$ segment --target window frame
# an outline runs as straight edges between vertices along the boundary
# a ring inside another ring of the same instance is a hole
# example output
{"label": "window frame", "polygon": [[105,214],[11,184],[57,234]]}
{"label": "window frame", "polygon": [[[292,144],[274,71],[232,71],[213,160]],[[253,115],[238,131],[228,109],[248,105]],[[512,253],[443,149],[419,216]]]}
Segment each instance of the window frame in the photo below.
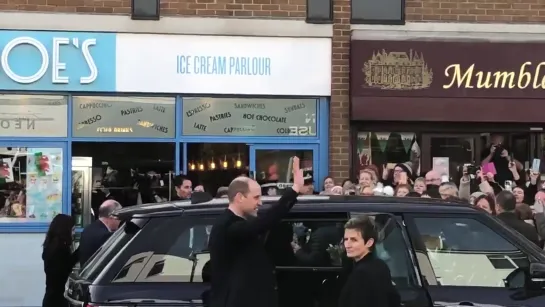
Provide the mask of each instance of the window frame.
{"label": "window frame", "polygon": [[[429,255],[415,222],[415,218],[460,219],[473,219],[487,227],[492,231],[512,245],[516,247],[520,252],[527,256],[530,263],[535,262],[544,262],[545,256],[536,245],[530,242],[525,242],[522,235],[511,229],[507,226],[502,224],[496,217],[488,216],[483,212],[461,213],[446,213],[412,213],[404,214],[403,217],[410,240],[413,252],[416,254],[417,252],[425,254],[429,260]],[[428,286],[441,287],[482,287],[477,286],[437,285],[432,285],[428,284]],[[422,280],[426,281],[426,277],[422,272],[421,264],[417,261],[417,266]]]}
{"label": "window frame", "polygon": [[[350,23],[354,25],[362,24],[381,25],[405,25],[406,23],[406,0],[399,0],[401,1],[400,6],[401,4],[401,15],[399,20],[374,19],[366,19],[354,18],[353,15],[353,6],[351,5],[350,18]],[[354,1],[359,1],[357,0],[351,0],[351,4]]]}

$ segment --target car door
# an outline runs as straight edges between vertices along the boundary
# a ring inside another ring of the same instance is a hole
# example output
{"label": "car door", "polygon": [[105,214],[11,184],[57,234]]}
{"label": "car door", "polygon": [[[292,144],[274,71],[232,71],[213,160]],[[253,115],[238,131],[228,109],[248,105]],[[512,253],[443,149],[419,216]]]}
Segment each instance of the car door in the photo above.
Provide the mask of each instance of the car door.
{"label": "car door", "polygon": [[413,214],[403,215],[421,273],[428,285],[427,288],[435,306],[451,306],[462,305],[466,306],[521,307],[545,307],[545,296],[535,296],[530,298],[519,293],[525,289],[511,290],[506,287],[504,280],[511,272],[518,268],[528,267],[530,262],[540,260],[539,251],[522,237],[485,214]]}
{"label": "car door", "polygon": [[130,302],[131,306],[146,307],[157,305],[164,306],[205,306],[209,297],[210,282],[208,240],[212,225],[221,211],[203,210],[189,210],[182,216],[173,216],[152,218],[142,233],[118,255],[114,262],[104,274],[104,286],[102,290],[102,300],[96,303],[108,302],[123,305]]}
{"label": "car door", "polygon": [[385,213],[368,213],[352,212],[350,217],[355,217],[364,214],[373,216],[379,235],[375,248],[375,252],[378,257],[387,263],[390,269],[393,281],[400,295],[404,307],[422,307],[433,306],[427,292],[418,273],[417,264],[414,255],[411,251],[409,239],[408,235],[403,226],[403,222],[400,217]]}

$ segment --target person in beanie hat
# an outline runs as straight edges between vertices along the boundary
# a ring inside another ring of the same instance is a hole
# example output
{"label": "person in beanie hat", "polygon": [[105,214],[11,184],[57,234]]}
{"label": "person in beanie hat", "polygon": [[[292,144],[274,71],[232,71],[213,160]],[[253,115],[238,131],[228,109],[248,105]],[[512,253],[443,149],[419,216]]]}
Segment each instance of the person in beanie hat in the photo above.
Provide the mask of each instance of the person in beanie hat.
{"label": "person in beanie hat", "polygon": [[394,167],[393,178],[393,185],[396,186],[399,184],[412,184],[413,182],[413,178],[412,165],[409,161],[404,163],[399,163]]}
{"label": "person in beanie hat", "polygon": [[400,168],[403,172],[407,173],[407,177],[412,180],[413,174],[412,167],[412,163],[410,162],[407,162],[403,163],[397,163],[394,169],[394,173],[396,170],[396,168]]}

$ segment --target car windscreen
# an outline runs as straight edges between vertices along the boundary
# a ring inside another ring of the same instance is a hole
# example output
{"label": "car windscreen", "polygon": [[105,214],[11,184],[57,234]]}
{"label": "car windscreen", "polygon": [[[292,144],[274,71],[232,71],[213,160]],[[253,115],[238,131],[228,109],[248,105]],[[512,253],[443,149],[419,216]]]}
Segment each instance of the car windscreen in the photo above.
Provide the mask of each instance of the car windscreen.
{"label": "car windscreen", "polygon": [[108,264],[123,248],[141,229],[141,227],[145,224],[146,220],[142,219],[132,219],[134,220],[125,222],[95,253],[86,263],[79,273],[79,279],[90,281],[94,280]]}

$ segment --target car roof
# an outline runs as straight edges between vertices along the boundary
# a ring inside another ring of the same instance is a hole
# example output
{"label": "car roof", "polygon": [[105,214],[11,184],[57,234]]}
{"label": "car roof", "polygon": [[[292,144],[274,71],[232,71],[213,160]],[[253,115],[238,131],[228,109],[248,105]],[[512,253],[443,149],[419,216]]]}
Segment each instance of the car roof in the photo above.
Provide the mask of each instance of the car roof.
{"label": "car roof", "polygon": [[[291,212],[367,212],[404,213],[477,213],[479,211],[472,207],[467,202],[461,201],[456,201],[428,198],[404,197],[366,196],[337,196],[306,195],[298,197],[298,200]],[[125,219],[138,216],[139,217],[178,214],[182,212],[195,212],[201,213],[208,212],[212,213],[227,208],[228,202],[227,198],[215,198],[208,201],[196,204],[192,204],[190,200],[172,201],[160,203],[155,203],[145,204],[124,208],[117,211],[113,214],[120,218]],[[263,196],[262,201],[264,209],[279,200],[281,196]]]}

